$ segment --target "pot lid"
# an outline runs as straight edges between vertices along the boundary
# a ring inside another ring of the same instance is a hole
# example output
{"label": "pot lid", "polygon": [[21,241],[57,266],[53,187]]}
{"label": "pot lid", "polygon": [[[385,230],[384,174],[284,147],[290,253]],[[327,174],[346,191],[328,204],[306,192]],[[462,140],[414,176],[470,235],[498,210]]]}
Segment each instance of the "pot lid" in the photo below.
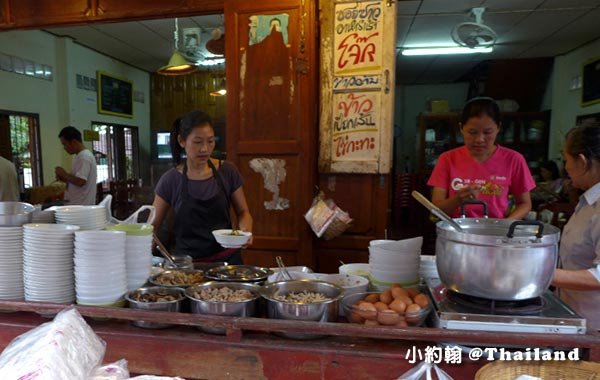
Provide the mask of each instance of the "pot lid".
{"label": "pot lid", "polygon": [[225,281],[248,282],[257,282],[266,280],[269,275],[273,273],[272,271],[267,268],[258,267],[246,265],[224,265],[209,269],[205,274],[206,277],[214,280]]}
{"label": "pot lid", "polygon": [[[484,238],[486,242],[501,242],[505,243],[509,240],[513,243],[554,243],[558,242],[560,235],[560,231],[558,227],[548,224],[538,222],[518,221],[509,219],[489,218],[456,218],[455,221],[463,228],[464,232],[456,232],[447,222],[441,221],[437,223],[437,230],[438,236],[448,237],[454,240],[467,241],[480,241]],[[507,236],[512,224],[516,224],[510,240]],[[537,235],[541,232],[540,236]]]}

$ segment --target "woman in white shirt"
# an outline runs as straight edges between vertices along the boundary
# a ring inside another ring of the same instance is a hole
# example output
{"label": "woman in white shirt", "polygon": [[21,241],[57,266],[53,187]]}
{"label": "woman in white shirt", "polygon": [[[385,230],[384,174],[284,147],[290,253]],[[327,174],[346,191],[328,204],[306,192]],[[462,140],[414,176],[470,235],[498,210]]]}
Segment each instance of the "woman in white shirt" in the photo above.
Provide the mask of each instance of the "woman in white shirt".
{"label": "woman in white shirt", "polygon": [[587,325],[590,330],[600,330],[600,148],[600,126],[575,127],[567,134],[564,150],[565,168],[571,179],[573,186],[585,191],[579,200],[574,213],[564,228],[561,240],[559,254],[563,269],[557,269],[552,282],[559,290],[560,297],[580,314],[587,319]]}

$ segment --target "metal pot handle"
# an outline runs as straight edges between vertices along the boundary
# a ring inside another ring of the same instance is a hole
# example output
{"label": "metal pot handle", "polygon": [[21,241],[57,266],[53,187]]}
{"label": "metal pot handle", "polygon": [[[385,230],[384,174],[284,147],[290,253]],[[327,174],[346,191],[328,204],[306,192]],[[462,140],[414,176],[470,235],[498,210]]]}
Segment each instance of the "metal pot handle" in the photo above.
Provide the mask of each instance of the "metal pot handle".
{"label": "metal pot handle", "polygon": [[544,224],[540,221],[514,221],[509,227],[509,229],[507,235],[508,238],[513,238],[515,229],[518,226],[538,226],[538,231],[535,236],[537,237],[535,238],[541,239],[543,235]]}
{"label": "metal pot handle", "polygon": [[488,212],[488,205],[485,201],[475,199],[477,200],[464,200],[461,202],[460,209],[460,213],[462,218],[466,218],[465,207],[465,205],[479,205],[483,206],[483,210],[484,218],[488,218],[489,213]]}

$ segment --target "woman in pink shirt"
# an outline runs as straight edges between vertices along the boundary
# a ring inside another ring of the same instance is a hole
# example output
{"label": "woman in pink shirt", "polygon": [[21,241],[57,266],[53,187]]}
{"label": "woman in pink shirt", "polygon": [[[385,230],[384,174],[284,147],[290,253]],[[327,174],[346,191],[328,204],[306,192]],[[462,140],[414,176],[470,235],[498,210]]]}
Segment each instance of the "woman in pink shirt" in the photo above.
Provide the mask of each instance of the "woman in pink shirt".
{"label": "woman in pink shirt", "polygon": [[[530,192],[536,186],[523,156],[515,151],[498,145],[495,141],[501,127],[499,107],[492,98],[480,97],[467,102],[462,111],[460,130],[464,138],[464,146],[446,152],[441,155],[428,182],[432,188],[432,202],[452,217],[458,217],[461,203],[466,200],[478,199],[487,202],[490,217],[497,218],[523,219],[532,208]],[[484,209],[478,205],[467,205],[466,210],[467,217],[481,217]],[[515,207],[509,212],[509,195],[514,195]]]}

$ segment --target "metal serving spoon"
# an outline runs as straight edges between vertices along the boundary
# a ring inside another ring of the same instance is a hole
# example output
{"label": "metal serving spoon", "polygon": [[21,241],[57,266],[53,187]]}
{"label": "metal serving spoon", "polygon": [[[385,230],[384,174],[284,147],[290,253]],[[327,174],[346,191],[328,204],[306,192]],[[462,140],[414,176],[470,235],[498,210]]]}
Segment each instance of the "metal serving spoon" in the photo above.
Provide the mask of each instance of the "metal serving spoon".
{"label": "metal serving spoon", "polygon": [[276,262],[277,264],[280,269],[281,273],[283,273],[284,277],[287,277],[286,281],[287,280],[292,280],[292,277],[285,266],[281,257],[282,256],[277,256],[276,258]]}
{"label": "metal serving spoon", "polygon": [[172,266],[176,268],[177,266],[174,259],[167,249],[166,248],[158,238],[154,232],[153,235],[153,240],[154,242],[157,246],[158,250]]}
{"label": "metal serving spoon", "polygon": [[444,212],[439,208],[432,203],[424,196],[416,190],[411,192],[411,194],[416,200],[428,209],[436,216],[451,225],[456,231],[461,232],[466,232],[460,225]]}

